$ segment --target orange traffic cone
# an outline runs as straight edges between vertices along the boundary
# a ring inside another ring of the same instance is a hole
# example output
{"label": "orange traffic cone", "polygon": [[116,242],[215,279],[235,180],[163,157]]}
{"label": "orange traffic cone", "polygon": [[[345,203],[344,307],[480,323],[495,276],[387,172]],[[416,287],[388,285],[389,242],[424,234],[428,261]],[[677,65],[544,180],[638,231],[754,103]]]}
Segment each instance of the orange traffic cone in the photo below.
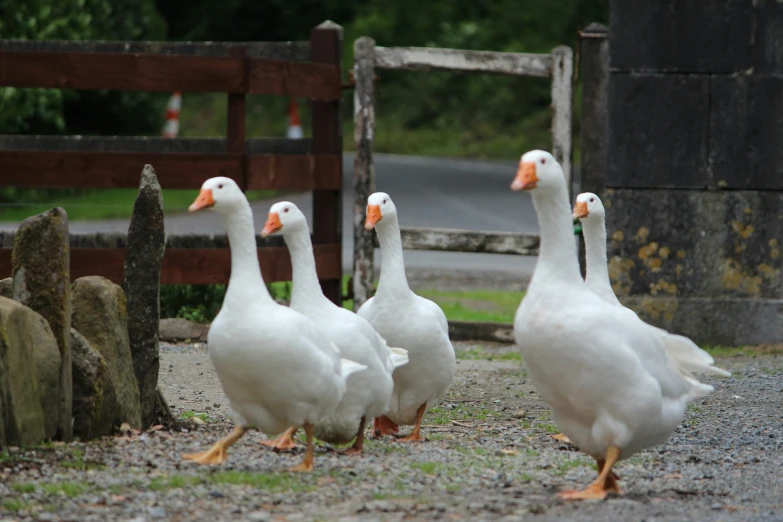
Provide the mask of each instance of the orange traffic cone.
{"label": "orange traffic cone", "polygon": [[162,132],[162,137],[173,138],[178,137],[179,123],[179,119],[182,97],[180,92],[174,92],[171,97],[167,105],[165,116],[165,121]]}
{"label": "orange traffic cone", "polygon": [[287,138],[292,139],[299,139],[303,138],[303,132],[300,124],[296,99],[291,97],[289,104]]}

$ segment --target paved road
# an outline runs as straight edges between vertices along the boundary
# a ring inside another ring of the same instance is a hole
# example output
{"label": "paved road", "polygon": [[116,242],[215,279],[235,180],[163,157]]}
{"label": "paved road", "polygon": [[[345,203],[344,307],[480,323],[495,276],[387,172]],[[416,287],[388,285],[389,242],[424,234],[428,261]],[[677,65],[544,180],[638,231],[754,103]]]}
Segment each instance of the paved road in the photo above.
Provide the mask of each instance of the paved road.
{"label": "paved road", "polygon": [[[529,195],[510,192],[509,186],[516,169],[516,161],[492,162],[455,160],[376,154],[376,189],[388,192],[397,205],[402,226],[433,227],[532,233],[537,233],[538,227],[534,210]],[[531,274],[536,258],[515,256],[437,252],[405,251],[406,264],[409,268],[506,272],[516,277]],[[216,216],[210,213],[191,214],[170,212],[165,219],[168,234],[205,233],[223,233],[223,228]],[[352,230],[353,193],[352,188],[353,154],[344,154],[344,185],[350,189],[344,192],[343,217],[345,235],[344,248],[344,270],[350,271],[353,245]],[[274,202],[286,198],[297,204],[310,219],[312,207],[310,193],[301,193],[253,204],[257,229],[262,228],[269,206]],[[72,233],[127,231],[128,220],[117,219],[97,222],[71,222]],[[0,223],[0,228],[15,228],[16,224]],[[376,258],[380,263],[380,252],[376,250]]]}

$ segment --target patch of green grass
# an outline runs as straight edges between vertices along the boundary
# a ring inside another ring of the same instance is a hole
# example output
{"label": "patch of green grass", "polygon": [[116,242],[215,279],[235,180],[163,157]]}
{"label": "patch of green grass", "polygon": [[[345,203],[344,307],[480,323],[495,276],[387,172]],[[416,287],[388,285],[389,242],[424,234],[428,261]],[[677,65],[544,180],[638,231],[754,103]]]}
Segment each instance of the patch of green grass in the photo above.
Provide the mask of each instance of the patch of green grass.
{"label": "patch of green grass", "polygon": [[432,475],[453,476],[458,471],[453,466],[439,462],[431,462],[415,462],[410,465],[413,469],[417,470],[425,474]]}
{"label": "patch of green grass", "polygon": [[36,487],[34,483],[12,483],[11,486],[12,489],[20,493],[31,493],[35,491]]}
{"label": "patch of green grass", "polygon": [[8,498],[10,499],[2,499],[2,506],[5,511],[12,512],[17,512],[26,509],[30,504],[20,499]]}
{"label": "patch of green grass", "polygon": [[517,309],[525,292],[520,291],[474,290],[456,291],[418,290],[417,294],[433,301],[441,307],[449,320],[512,323]]}
{"label": "patch of green grass", "polygon": [[60,494],[61,493],[68,497],[76,497],[85,493],[91,489],[90,485],[85,482],[77,481],[66,481],[64,482],[40,484],[43,491],[50,495]]}
{"label": "patch of green grass", "polygon": [[554,475],[560,476],[565,475],[569,471],[576,468],[581,467],[591,467],[593,462],[581,457],[571,459],[569,458],[559,460],[554,471]]}
{"label": "patch of green grass", "polygon": [[84,460],[84,452],[82,448],[75,447],[70,450],[71,458],[60,462],[60,466],[70,469],[84,470],[93,469],[105,469],[104,465],[100,463]]}
{"label": "patch of green grass", "polygon": [[[0,206],[0,221],[19,221],[36,214],[44,212],[56,206],[62,206],[68,214],[69,220],[95,220],[121,218],[126,218],[131,216],[135,199],[138,193],[138,189],[86,189],[77,194],[58,195],[56,190],[49,190],[44,198],[33,193],[29,196],[22,195],[20,201],[14,202],[13,206],[6,204]],[[167,214],[184,213],[198,194],[198,189],[163,189],[164,209]],[[277,191],[246,191],[247,198],[252,201],[274,197]]]}
{"label": "patch of green grass", "polygon": [[783,344],[768,344],[766,345],[750,345],[736,346],[714,345],[706,345],[700,347],[715,358],[726,357],[730,357],[740,355],[783,355]]}
{"label": "patch of green grass", "polygon": [[281,473],[253,473],[228,470],[202,475],[173,475],[162,477],[157,477],[150,482],[146,489],[153,491],[163,491],[171,489],[182,489],[201,484],[222,485],[220,484],[249,486],[268,491],[308,491],[314,487],[307,478],[301,475]]}
{"label": "patch of green grass", "polygon": [[185,420],[189,420],[194,418],[198,418],[206,423],[210,423],[216,420],[205,413],[201,412],[196,412],[189,410],[182,412],[178,419]]}
{"label": "patch of green grass", "polygon": [[546,432],[552,434],[560,433],[559,432],[559,430],[554,424],[550,423],[537,423],[537,428],[541,429]]}
{"label": "patch of green grass", "polygon": [[463,350],[457,350],[456,355],[457,359],[470,360],[498,360],[521,361],[521,354],[517,351],[489,351],[479,346]]}
{"label": "patch of green grass", "polygon": [[314,489],[315,485],[309,482],[307,477],[300,474],[292,474],[275,472],[273,473],[254,473],[235,471],[222,471],[210,475],[207,479],[208,483],[251,486],[260,489],[274,491],[308,491]]}

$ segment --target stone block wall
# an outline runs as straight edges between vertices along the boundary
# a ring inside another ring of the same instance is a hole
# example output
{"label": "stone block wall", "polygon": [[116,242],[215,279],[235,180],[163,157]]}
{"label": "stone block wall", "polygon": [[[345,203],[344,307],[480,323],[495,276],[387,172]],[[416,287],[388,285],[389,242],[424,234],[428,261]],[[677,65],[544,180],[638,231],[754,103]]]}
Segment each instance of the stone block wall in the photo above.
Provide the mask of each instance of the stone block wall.
{"label": "stone block wall", "polygon": [[649,322],[693,338],[700,343],[733,344],[783,342],[783,97],[783,3],[771,1],[722,0],[682,1],[612,0],[610,13],[606,167],[604,197],[606,206],[610,273],[617,296]]}

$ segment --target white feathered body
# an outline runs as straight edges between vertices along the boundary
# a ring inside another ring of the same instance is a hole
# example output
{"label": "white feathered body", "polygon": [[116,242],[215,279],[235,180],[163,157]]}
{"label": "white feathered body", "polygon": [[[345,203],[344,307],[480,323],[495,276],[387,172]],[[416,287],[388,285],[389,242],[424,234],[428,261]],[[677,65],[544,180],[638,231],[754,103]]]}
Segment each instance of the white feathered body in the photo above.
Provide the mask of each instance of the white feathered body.
{"label": "white feathered body", "polygon": [[345,372],[338,354],[327,338],[315,325],[293,310],[273,303],[258,304],[246,299],[241,310],[233,310],[227,299],[208,331],[208,344],[210,356],[224,391],[229,399],[235,423],[253,425],[267,434],[277,434],[292,426],[300,427],[305,423],[316,424],[336,409],[346,390],[345,378],[340,374]]}
{"label": "white feathered body", "polygon": [[597,459],[603,459],[608,448],[613,445],[621,448],[621,459],[645,448],[664,442],[683,419],[686,406],[690,400],[710,393],[714,388],[689,378],[667,354],[664,343],[655,328],[607,303],[584,287],[576,288],[550,281],[545,291],[537,292],[533,285],[517,311],[515,319],[515,336],[534,386],[553,411],[553,420],[578,448]]}
{"label": "white feathered body", "polygon": [[362,416],[371,419],[388,411],[394,385],[391,373],[394,369],[389,348],[384,341],[366,320],[350,311],[336,306],[331,303],[319,303],[319,300],[308,301],[294,299],[291,304],[292,308],[300,312],[321,327],[340,350],[340,356],[367,366],[366,370],[348,376],[346,393],[334,411],[315,425],[315,436],[324,441],[335,444],[347,443],[355,438]]}
{"label": "white feathered body", "polygon": [[448,391],[456,371],[456,359],[454,349],[449,339],[447,321],[442,311],[434,302],[416,295],[406,288],[404,292],[386,295],[379,290],[378,294],[364,303],[357,313],[366,319],[390,346],[401,347],[408,351],[409,364],[397,368],[393,374],[394,388],[389,408],[386,416],[398,425],[415,425],[417,409],[426,402],[429,409],[433,402]]}

